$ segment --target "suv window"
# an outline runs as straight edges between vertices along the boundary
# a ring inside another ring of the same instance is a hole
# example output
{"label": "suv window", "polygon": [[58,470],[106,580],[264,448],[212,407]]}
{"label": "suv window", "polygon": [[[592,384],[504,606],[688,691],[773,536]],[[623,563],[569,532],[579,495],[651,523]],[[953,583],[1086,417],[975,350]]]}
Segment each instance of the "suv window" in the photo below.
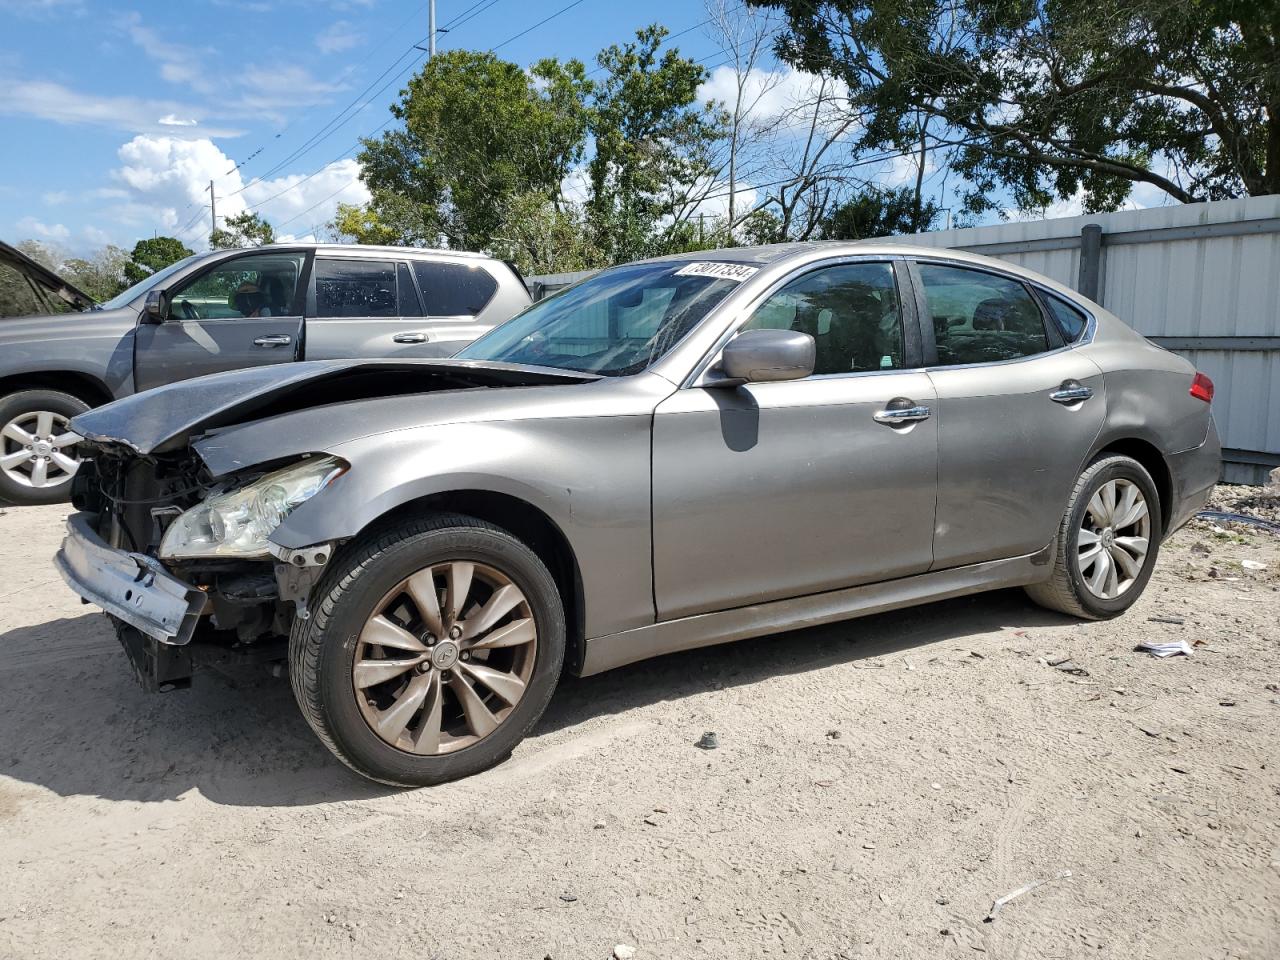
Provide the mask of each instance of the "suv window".
{"label": "suv window", "polygon": [[420,289],[425,300],[426,315],[437,317],[466,316],[473,317],[481,312],[496,292],[497,283],[493,276],[481,266],[446,262],[416,261],[414,267]]}
{"label": "suv window", "polygon": [[181,287],[170,298],[172,316],[182,319],[229,319],[249,317],[275,317],[296,315],[295,306],[298,282],[305,259],[305,253],[288,253],[252,254],[225,261]]}
{"label": "suv window", "polygon": [[385,261],[322,259],[316,260],[316,316],[322,318],[353,317],[391,317],[400,316],[395,263]]}
{"label": "suv window", "polygon": [[797,278],[769,297],[756,311],[743,329],[792,329],[813,335],[816,346],[815,375],[902,368],[903,364],[903,327],[893,268],[890,263],[861,263],[840,265],[819,269]]}
{"label": "suv window", "polygon": [[1048,344],[1041,311],[1025,286],[1017,280],[971,269],[924,263],[919,268],[934,330],[939,365],[953,365],[990,362],[1021,358],[1046,351]]}
{"label": "suv window", "polygon": [[1087,326],[1087,317],[1082,311],[1057,296],[1042,291],[1042,296],[1048,308],[1050,314],[1062,332],[1064,339],[1069,343],[1074,343],[1082,336]]}

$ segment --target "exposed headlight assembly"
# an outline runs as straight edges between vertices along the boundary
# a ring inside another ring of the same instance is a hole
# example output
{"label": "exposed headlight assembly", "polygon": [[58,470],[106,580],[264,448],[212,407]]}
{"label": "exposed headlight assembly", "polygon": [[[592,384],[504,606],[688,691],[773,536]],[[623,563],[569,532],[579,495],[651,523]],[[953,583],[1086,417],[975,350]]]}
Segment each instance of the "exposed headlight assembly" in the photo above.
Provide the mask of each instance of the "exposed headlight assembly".
{"label": "exposed headlight assembly", "polygon": [[348,468],[348,464],[340,458],[325,456],[311,458],[261,477],[237,489],[214,495],[178,516],[165,532],[159,552],[160,558],[168,560],[201,557],[268,558],[268,537],[294,509],[318,493]]}

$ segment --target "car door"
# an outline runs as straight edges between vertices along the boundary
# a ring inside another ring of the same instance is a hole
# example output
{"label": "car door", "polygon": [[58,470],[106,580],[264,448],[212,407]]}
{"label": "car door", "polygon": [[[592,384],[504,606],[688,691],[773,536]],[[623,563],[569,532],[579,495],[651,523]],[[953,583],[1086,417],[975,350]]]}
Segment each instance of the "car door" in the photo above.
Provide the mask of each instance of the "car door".
{"label": "car door", "polygon": [[139,390],[215,372],[296,360],[302,332],[302,294],[308,261],[306,250],[273,250],[248,253],[219,261],[166,291],[167,313],[163,323],[139,321],[134,341],[134,387]]}
{"label": "car door", "polygon": [[370,357],[439,357],[451,353],[426,331],[419,293],[407,261],[402,259],[327,256],[321,252],[316,259],[312,292],[308,295],[305,352],[306,359],[328,359]]}
{"label": "car door", "polygon": [[685,386],[657,407],[653,429],[653,503],[655,602],[661,620],[920,573],[930,567],[937,466],[937,441],[931,380],[919,365],[918,328],[911,299],[900,297],[899,270],[889,260],[828,263],[806,270],[775,287],[750,312],[740,330],[766,327],[798,329],[814,336],[818,353],[814,374],[804,379],[720,388]]}
{"label": "car door", "polygon": [[937,569],[1034,553],[1047,545],[1053,536],[1084,461],[1103,424],[1105,401],[1101,370],[1080,352],[1065,344],[1057,326],[1048,321],[1039,294],[1020,278],[989,269],[921,258],[910,265],[919,300],[926,365],[936,396],[939,443],[939,484],[933,562]]}
{"label": "car door", "polygon": [[[498,292],[498,284],[485,263],[478,261],[464,261],[419,259],[412,264],[419,288],[423,296],[427,322],[422,329],[443,351],[441,355],[451,355],[490,329],[494,324],[481,322],[480,316]],[[509,315],[502,315],[501,320],[509,319]]]}

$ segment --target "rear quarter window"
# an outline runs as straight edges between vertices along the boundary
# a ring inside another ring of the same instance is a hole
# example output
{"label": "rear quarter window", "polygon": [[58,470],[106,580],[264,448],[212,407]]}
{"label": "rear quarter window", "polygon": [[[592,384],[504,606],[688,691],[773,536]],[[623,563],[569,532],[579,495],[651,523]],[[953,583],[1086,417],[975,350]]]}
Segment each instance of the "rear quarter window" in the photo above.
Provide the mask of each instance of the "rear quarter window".
{"label": "rear quarter window", "polygon": [[1065,340],[1069,343],[1077,342],[1083,335],[1087,327],[1087,317],[1082,311],[1056,296],[1042,291],[1042,295],[1051,316],[1061,331]]}
{"label": "rear quarter window", "polygon": [[475,316],[487,306],[497,290],[497,281],[481,264],[419,261],[413,264],[419,288],[425,301],[424,306],[427,316],[449,317],[454,316]]}

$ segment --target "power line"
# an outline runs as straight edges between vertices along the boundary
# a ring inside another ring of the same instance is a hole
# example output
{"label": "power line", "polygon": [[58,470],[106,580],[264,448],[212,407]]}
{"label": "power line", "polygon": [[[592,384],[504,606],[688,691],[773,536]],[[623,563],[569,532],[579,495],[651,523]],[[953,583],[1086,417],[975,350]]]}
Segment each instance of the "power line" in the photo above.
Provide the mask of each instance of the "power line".
{"label": "power line", "polygon": [[574,1],[530,27],[490,48],[489,52],[493,53],[510,43],[524,36],[554,19],[571,9],[581,4],[585,0],[572,0]]}

